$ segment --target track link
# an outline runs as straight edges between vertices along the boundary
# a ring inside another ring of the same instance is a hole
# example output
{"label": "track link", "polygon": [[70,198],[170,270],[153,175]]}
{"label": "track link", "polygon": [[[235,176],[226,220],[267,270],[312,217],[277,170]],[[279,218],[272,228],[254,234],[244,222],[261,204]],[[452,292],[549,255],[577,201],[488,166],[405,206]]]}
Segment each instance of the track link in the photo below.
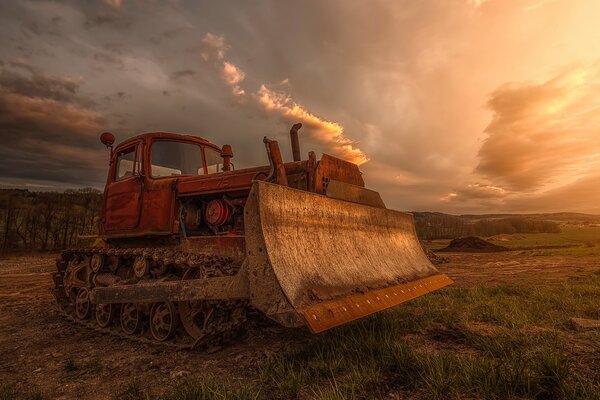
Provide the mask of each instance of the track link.
{"label": "track link", "polygon": [[[113,336],[140,344],[160,346],[175,350],[204,349],[208,350],[217,349],[237,336],[246,319],[247,303],[239,300],[211,302],[210,306],[217,310],[225,310],[230,317],[227,321],[222,321],[207,328],[202,336],[195,339],[187,334],[180,323],[173,338],[165,341],[155,340],[149,332],[148,326],[150,322],[146,320],[140,333],[134,334],[125,334],[117,322],[103,328],[98,325],[92,311],[92,318],[81,319],[76,316],[73,292],[82,289],[90,290],[94,288],[94,274],[90,264],[93,256],[97,254],[117,262],[118,266],[112,271],[119,284],[134,284],[140,280],[133,276],[133,262],[140,257],[151,262],[159,271],[163,271],[161,276],[150,277],[149,279],[182,279],[187,271],[192,270],[204,277],[231,276],[239,270],[239,266],[235,265],[232,259],[208,254],[192,254],[170,249],[128,248],[114,248],[108,249],[89,248],[78,250],[67,250],[60,255],[56,262],[57,270],[51,274],[54,284],[53,293],[57,301],[59,312],[70,322],[99,333]],[[140,304],[140,308],[148,310],[149,306]],[[104,266],[101,272],[106,273],[109,266]],[[74,275],[65,279],[68,274]],[[65,281],[69,284],[65,288]]]}

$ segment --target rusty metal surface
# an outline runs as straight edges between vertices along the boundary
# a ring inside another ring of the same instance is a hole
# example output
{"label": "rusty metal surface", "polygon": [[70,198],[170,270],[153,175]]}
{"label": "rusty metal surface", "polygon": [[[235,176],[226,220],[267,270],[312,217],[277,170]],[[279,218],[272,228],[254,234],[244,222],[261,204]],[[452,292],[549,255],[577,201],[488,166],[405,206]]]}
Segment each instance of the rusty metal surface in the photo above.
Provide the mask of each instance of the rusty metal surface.
{"label": "rusty metal surface", "polygon": [[178,249],[184,252],[191,253],[210,254],[221,257],[229,257],[238,262],[241,263],[245,257],[245,236],[196,236],[183,239],[178,247]]}
{"label": "rusty metal surface", "polygon": [[312,333],[318,333],[333,327],[338,326],[376,312],[386,309],[454,283],[451,279],[444,274],[439,274],[407,283],[372,291],[343,298],[316,304],[300,310]]}
{"label": "rusty metal surface", "polygon": [[150,281],[146,283],[100,287],[93,289],[90,296],[92,303],[102,304],[121,303],[150,303],[171,301],[172,302],[200,300],[220,300],[243,299],[248,297],[246,279],[240,275],[239,277],[218,277],[181,281],[168,281],[164,282]]}
{"label": "rusty metal surface", "polygon": [[328,183],[332,180],[335,180],[363,187],[365,186],[360,170],[356,164],[331,156],[327,154],[323,154],[316,167],[314,180],[315,182],[315,192],[323,195],[326,191]]}
{"label": "rusty metal surface", "polygon": [[366,188],[335,180],[330,180],[326,190],[326,196],[335,199],[348,201],[356,203],[368,205],[381,208],[386,208],[384,203],[379,193],[375,191]]}
{"label": "rusty metal surface", "polygon": [[266,136],[263,140],[265,146],[270,163],[271,168],[268,177],[264,180],[277,183],[284,186],[288,186],[288,182],[286,170],[284,165],[279,146],[277,141],[268,139]]}
{"label": "rusty metal surface", "polygon": [[[429,261],[421,248],[415,233],[411,214],[347,202],[264,182],[255,182],[245,212],[247,219],[255,215],[254,232],[246,238],[250,261],[249,276],[259,269],[267,281],[270,275],[277,282],[270,282],[272,286],[279,285],[281,292],[297,312],[317,304],[375,290],[391,287],[436,275],[438,271]],[[277,291],[272,289],[269,302],[276,302]],[[251,282],[251,302],[255,300]],[[265,306],[270,303],[261,299]],[[261,285],[268,285],[265,280]]]}

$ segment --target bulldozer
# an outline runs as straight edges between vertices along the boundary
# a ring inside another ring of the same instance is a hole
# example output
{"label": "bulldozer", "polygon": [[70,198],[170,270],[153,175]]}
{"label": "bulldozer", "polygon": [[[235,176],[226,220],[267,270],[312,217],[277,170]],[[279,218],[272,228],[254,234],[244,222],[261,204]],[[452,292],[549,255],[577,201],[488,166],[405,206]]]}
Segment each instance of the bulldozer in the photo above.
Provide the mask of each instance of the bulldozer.
{"label": "bulldozer", "polygon": [[286,327],[297,328],[305,327],[316,334],[402,303],[451,284],[451,279],[437,270],[421,248],[411,214],[387,209],[379,193],[366,188],[359,168],[356,164],[325,154],[318,160],[312,151],[302,160],[299,139],[300,124],[295,124],[290,131],[292,161],[284,162],[278,141],[263,138],[269,165],[235,170],[232,147],[228,145],[218,146],[197,136],[160,132],[145,133],[128,139],[114,147],[115,136],[107,131],[99,137],[110,153],[100,224],[101,246],[63,251],[57,260],[53,292],[60,310],[71,320],[98,330],[137,339],[186,347],[201,346],[230,339],[254,315]]}

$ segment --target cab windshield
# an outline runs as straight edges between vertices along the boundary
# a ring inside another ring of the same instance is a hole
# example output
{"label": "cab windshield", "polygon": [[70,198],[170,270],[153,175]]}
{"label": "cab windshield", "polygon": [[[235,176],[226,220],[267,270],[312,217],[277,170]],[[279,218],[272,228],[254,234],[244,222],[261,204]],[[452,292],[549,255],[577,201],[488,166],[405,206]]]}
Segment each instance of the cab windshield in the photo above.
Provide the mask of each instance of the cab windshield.
{"label": "cab windshield", "polygon": [[155,178],[185,175],[204,175],[204,170],[202,156],[202,147],[196,144],[172,141],[155,141],[152,143],[151,156],[151,176]]}

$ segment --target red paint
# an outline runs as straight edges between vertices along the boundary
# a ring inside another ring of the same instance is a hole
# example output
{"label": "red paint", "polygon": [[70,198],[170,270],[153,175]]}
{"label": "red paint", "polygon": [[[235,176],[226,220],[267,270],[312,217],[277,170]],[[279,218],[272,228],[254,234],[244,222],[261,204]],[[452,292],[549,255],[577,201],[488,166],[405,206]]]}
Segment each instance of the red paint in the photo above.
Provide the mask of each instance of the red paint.
{"label": "red paint", "polygon": [[[180,204],[189,202],[202,211],[209,225],[220,228],[211,234],[243,234],[243,227],[239,223],[239,217],[254,180],[265,180],[271,172],[271,165],[240,170],[209,173],[205,154],[209,148],[218,152],[225,158],[230,158],[233,154],[230,146],[224,146],[224,150],[202,138],[165,132],[145,133],[129,139],[116,146],[112,154],[105,190],[101,233],[106,240],[127,238],[168,236],[180,234]],[[283,176],[279,184],[288,182],[289,186],[303,190],[323,193],[328,179],[334,179],[364,187],[360,172],[356,165],[327,155],[319,162],[315,162],[314,155],[308,160],[278,164],[278,174]],[[157,141],[170,141],[196,145],[202,156],[203,165],[200,171],[203,175],[172,175],[170,166],[160,165],[168,172],[161,171],[162,177],[152,177],[152,145]],[[127,152],[126,161],[120,161],[119,157]]]}

